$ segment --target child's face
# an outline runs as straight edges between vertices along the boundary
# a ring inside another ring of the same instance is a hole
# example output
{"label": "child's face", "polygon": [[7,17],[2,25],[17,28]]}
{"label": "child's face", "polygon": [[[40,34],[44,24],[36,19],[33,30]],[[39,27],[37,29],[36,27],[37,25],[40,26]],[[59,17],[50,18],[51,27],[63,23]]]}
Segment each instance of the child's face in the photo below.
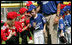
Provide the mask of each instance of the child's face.
{"label": "child's face", "polygon": [[31,15],[34,17],[36,13],[36,11],[34,9],[31,11]]}
{"label": "child's face", "polygon": [[66,10],[67,14],[69,13],[68,9],[67,12]]}
{"label": "child's face", "polygon": [[27,10],[24,14],[25,16],[27,14]]}

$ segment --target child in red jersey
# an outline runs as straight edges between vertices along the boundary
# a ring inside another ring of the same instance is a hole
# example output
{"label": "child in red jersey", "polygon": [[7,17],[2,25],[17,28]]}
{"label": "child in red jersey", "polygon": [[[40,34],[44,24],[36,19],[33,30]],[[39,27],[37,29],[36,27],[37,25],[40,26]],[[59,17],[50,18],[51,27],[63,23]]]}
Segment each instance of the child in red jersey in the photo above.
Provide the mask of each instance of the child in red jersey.
{"label": "child in red jersey", "polygon": [[[4,26],[1,27],[1,43],[2,43],[2,40],[6,41],[6,40],[9,40],[11,38],[12,34],[11,33],[13,33],[9,30],[6,29],[8,27],[4,25]],[[9,33],[10,33],[10,34]],[[8,35],[9,34],[9,35]],[[7,36],[7,37],[6,36]]]}
{"label": "child in red jersey", "polygon": [[17,35],[19,35],[16,29],[18,28],[15,28],[15,20],[17,16],[18,16],[20,15],[15,12],[8,12],[7,17],[8,20],[6,24],[8,24],[9,28],[9,30],[13,31],[12,32],[12,36],[9,41],[8,39],[6,42],[8,44],[18,44],[19,42],[19,36]]}
{"label": "child in red jersey", "polygon": [[[25,24],[26,25],[30,24],[30,18],[31,16],[30,15],[32,14],[28,13],[24,16],[26,17]],[[30,39],[28,43],[33,43],[32,37],[30,33],[30,28],[27,28],[28,31],[27,31],[29,38]]]}
{"label": "child in red jersey", "polygon": [[27,40],[28,30],[27,30],[29,26],[29,24],[26,25],[25,22],[26,24],[26,19],[25,15],[27,14],[27,10],[29,9],[23,8],[22,7],[19,11],[20,15],[21,14],[19,22],[21,22],[23,28],[22,29],[21,36],[22,40],[22,44],[28,44]]}
{"label": "child in red jersey", "polygon": [[[30,30],[29,32],[28,30],[28,35],[30,40],[29,41],[28,43],[33,43],[32,37],[30,33],[31,32],[33,35],[33,28],[28,29]],[[33,5],[31,1],[28,1],[26,4],[28,10],[29,8],[30,7],[28,6]],[[28,12],[27,11],[28,15],[26,17],[29,19],[31,16],[32,15]],[[29,23],[30,23],[30,22],[29,21]]]}

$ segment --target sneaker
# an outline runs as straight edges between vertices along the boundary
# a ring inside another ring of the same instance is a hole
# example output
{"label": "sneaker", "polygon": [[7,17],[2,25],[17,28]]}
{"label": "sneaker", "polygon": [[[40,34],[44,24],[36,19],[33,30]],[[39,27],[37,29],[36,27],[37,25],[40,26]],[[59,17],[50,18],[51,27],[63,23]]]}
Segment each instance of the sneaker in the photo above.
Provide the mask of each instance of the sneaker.
{"label": "sneaker", "polygon": [[31,40],[27,43],[33,43],[33,40]]}

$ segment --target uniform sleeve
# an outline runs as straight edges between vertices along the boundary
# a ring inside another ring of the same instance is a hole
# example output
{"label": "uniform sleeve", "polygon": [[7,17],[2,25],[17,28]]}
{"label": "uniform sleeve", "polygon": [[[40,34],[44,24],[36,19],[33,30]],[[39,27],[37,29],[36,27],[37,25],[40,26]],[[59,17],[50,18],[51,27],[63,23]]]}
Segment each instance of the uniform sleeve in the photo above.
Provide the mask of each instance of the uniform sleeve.
{"label": "uniform sleeve", "polygon": [[70,24],[71,26],[71,19],[69,19]]}
{"label": "uniform sleeve", "polygon": [[71,26],[71,14],[69,17],[69,22]]}
{"label": "uniform sleeve", "polygon": [[69,26],[69,23],[66,19],[66,25]]}
{"label": "uniform sleeve", "polygon": [[41,13],[40,15],[42,19],[43,23],[46,23],[46,19]]}
{"label": "uniform sleeve", "polygon": [[65,25],[68,26],[69,26],[69,23],[67,17],[65,17]]}

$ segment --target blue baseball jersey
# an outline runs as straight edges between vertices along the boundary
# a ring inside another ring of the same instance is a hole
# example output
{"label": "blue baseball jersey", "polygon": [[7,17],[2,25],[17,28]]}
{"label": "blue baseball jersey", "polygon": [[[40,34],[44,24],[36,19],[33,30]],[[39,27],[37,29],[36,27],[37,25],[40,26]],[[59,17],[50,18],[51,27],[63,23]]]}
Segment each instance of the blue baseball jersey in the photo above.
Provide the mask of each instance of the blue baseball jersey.
{"label": "blue baseball jersey", "polygon": [[45,22],[46,24],[46,19],[45,18],[42,14],[38,13],[36,18],[31,17],[30,19],[30,23],[33,28],[33,22],[37,23],[36,24],[35,30],[43,30],[44,26]]}
{"label": "blue baseball jersey", "polygon": [[65,26],[63,18],[61,19],[59,19],[59,24],[58,31],[63,30],[64,33],[65,31]]}
{"label": "blue baseball jersey", "polygon": [[65,15],[64,22],[65,20],[65,25],[69,27],[70,27],[71,23],[71,15]]}

